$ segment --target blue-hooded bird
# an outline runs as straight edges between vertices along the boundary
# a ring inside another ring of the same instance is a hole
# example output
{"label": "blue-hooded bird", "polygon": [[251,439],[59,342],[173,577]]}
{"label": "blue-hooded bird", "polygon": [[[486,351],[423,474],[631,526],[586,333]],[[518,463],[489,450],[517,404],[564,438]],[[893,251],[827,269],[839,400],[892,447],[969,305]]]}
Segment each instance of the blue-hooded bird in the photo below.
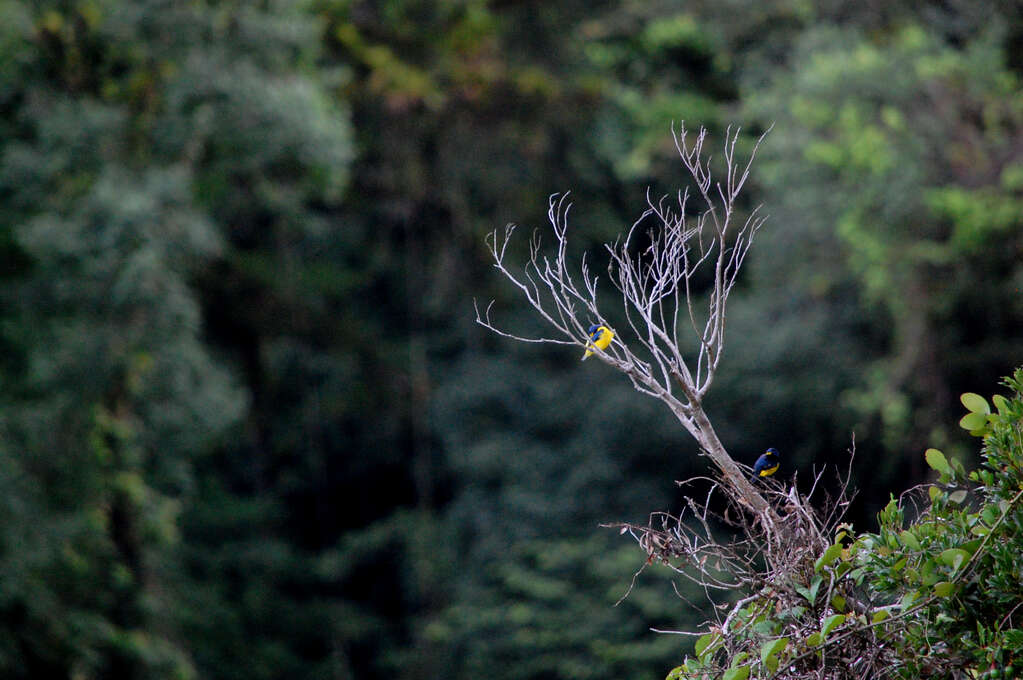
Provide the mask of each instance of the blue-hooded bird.
{"label": "blue-hooded bird", "polygon": [[752,479],[754,479],[771,476],[778,470],[780,463],[780,459],[777,449],[772,447],[767,449],[765,453],[758,457],[754,465]]}
{"label": "blue-hooded bird", "polygon": [[583,361],[593,354],[595,349],[603,351],[609,346],[615,334],[608,328],[602,325],[594,324],[589,327],[589,339],[592,345],[587,348],[582,358]]}

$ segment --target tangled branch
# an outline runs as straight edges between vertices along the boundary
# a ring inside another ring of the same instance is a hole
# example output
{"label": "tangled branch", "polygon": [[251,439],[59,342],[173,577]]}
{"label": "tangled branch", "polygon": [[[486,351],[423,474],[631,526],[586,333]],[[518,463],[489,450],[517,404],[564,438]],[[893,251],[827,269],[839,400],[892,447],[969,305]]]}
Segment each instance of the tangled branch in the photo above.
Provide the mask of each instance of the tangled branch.
{"label": "tangled branch", "polygon": [[[849,465],[837,482],[837,492],[828,495],[821,483],[825,470],[815,471],[808,494],[798,492],[795,475],[790,486],[766,479],[763,494],[777,511],[778,521],[772,524],[741,522],[741,513],[718,480],[704,477],[678,482],[684,489],[707,483],[709,489],[698,497],[687,494],[683,511],[677,516],[661,512],[653,513],[646,526],[624,523],[603,525],[631,535],[648,557],[636,576],[653,563],[660,563],[701,590],[710,606],[701,610],[709,613],[699,632],[654,630],[660,633],[700,636],[699,659],[688,662],[710,677],[719,677],[735,659],[758,659],[766,645],[778,640],[793,641],[792,648],[813,650],[805,656],[788,654],[784,678],[859,677],[866,667],[873,669],[861,677],[879,677],[890,657],[878,652],[878,637],[869,627],[841,647],[845,669],[857,668],[855,675],[834,675],[823,670],[835,666],[833,661],[827,664],[813,643],[830,619],[869,612],[870,607],[851,579],[846,579],[840,561],[830,559],[850,529],[843,519],[854,495],[850,490],[851,469],[855,454],[855,441],[849,451]],[[775,628],[767,631],[764,622],[771,620]]]}

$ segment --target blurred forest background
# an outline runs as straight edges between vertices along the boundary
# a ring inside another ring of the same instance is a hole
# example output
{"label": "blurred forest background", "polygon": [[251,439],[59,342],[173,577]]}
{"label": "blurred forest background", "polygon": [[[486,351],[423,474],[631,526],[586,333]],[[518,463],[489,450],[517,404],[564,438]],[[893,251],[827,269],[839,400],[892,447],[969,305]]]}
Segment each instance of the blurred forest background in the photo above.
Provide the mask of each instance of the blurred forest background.
{"label": "blurred forest background", "polygon": [[1023,14],[1017,2],[875,0],[363,1],[0,0],[0,673],[6,678],[609,679],[660,677],[689,651],[689,640],[648,630],[694,626],[706,616],[675,595],[668,571],[647,570],[626,602],[614,607],[646,555],[599,522],[645,520],[649,511],[680,509],[676,480],[706,471],[707,464],[668,411],[598,361],[579,364],[579,351],[517,345],[475,326],[472,298],[492,299],[504,326],[529,331],[536,323],[489,265],[483,235],[510,222],[543,228],[549,193],[572,190],[574,243],[594,253],[643,212],[645,191],[673,192],[686,180],[669,135],[672,120],[709,127],[715,155],[728,123],[742,124],[746,142],[774,123],[744,198],[770,214],[730,308],[730,339],[708,411],[730,453],[748,463],[768,445],[782,449],[784,475],[846,460],[852,432],[856,438],[854,523],[867,530],[889,496],[926,477],[922,449],[934,445],[969,462],[977,447],[958,427],[960,391],[990,392],[1023,358]]}

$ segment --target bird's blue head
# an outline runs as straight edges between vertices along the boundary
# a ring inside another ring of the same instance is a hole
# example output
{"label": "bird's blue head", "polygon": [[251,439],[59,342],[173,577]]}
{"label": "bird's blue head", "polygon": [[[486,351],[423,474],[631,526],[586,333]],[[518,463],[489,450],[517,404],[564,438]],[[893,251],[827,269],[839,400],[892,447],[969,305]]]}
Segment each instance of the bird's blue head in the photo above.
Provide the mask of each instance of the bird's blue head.
{"label": "bird's blue head", "polygon": [[780,457],[777,449],[772,447],[767,449],[765,453],[770,456],[776,457]]}
{"label": "bird's blue head", "polygon": [[595,333],[600,327],[600,325],[598,324],[594,324],[589,327],[589,332],[591,335]]}

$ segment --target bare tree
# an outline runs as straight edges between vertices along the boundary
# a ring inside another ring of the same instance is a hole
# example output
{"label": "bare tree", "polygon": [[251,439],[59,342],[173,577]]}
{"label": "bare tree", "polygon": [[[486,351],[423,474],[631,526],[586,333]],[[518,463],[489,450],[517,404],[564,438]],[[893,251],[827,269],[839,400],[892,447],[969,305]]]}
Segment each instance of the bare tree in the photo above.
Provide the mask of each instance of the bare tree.
{"label": "bare tree", "polygon": [[[758,139],[745,163],[735,157],[740,130],[728,128],[724,148],[724,179],[714,180],[704,148],[707,132],[702,127],[692,140],[684,124],[672,133],[683,164],[695,186],[655,201],[647,191],[647,209],[621,238],[604,246],[610,256],[609,278],[619,295],[629,332],[613,328],[598,305],[598,281],[584,256],[578,275],[571,271],[567,260],[568,194],[550,196],[548,216],[554,235],[554,253],[544,253],[538,231],[530,239],[529,259],[521,273],[512,270],[505,257],[515,226],[491,233],[487,240],[496,268],[523,293],[528,303],[554,331],[554,337],[525,337],[497,328],[491,318],[492,301],[482,312],[477,304],[477,322],[499,335],[521,341],[591,347],[587,329],[592,322],[614,330],[614,342],[604,351],[594,351],[600,360],[626,374],[637,391],[663,401],[719,469],[730,497],[772,527],[776,522],[776,512],[724,448],[703,408],[703,401],[717,374],[725,344],[727,304],[751,245],[766,219],[757,208],[743,218],[737,216],[736,201],[749,177],[752,163],[766,132]],[[711,278],[711,289],[703,304],[695,283],[696,277]],[[686,353],[687,340],[696,350]]]}

